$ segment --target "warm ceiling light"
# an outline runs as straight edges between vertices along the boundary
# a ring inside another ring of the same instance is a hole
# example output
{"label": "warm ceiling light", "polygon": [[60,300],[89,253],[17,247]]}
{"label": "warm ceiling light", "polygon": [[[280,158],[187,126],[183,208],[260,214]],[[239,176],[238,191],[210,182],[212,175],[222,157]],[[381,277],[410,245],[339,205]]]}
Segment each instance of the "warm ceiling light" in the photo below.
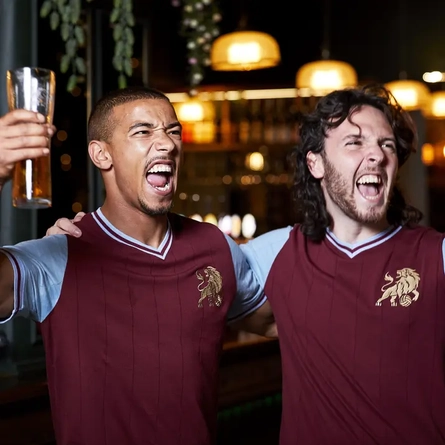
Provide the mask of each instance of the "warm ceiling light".
{"label": "warm ceiling light", "polygon": [[262,32],[250,31],[239,31],[219,36],[214,42],[211,49],[211,66],[213,70],[222,71],[243,71],[254,70],[272,67],[278,65],[281,59],[279,46],[274,38],[268,34]]}
{"label": "warm ceiling light", "polygon": [[421,158],[424,165],[430,165],[434,164],[435,156],[435,150],[433,145],[428,143],[424,143],[421,149]]}
{"label": "warm ceiling light", "polygon": [[431,94],[430,99],[429,106],[426,113],[428,117],[437,118],[445,118],[445,91],[439,91]]}
{"label": "warm ceiling light", "polygon": [[426,85],[418,81],[410,80],[395,80],[384,85],[390,91],[401,107],[407,111],[418,110],[425,110],[429,105],[431,95],[429,90]]}
{"label": "warm ceiling light", "polygon": [[349,87],[353,87],[357,85],[357,74],[354,68],[349,64],[345,62],[333,60],[321,60],[308,63],[302,66],[298,71],[296,75],[296,85],[297,89],[309,89],[312,95],[321,96],[329,93],[335,90]]}
{"label": "warm ceiling light", "polygon": [[432,83],[436,83],[441,82],[445,80],[445,73],[443,73],[439,71],[434,71],[430,72],[425,72],[422,77],[422,78],[425,82]]}
{"label": "warm ceiling light", "polygon": [[213,103],[209,101],[201,101],[195,98],[192,98],[187,101],[180,103],[174,103],[173,105],[176,111],[177,116],[180,122],[195,122],[208,121],[213,120],[215,115],[215,111]]}

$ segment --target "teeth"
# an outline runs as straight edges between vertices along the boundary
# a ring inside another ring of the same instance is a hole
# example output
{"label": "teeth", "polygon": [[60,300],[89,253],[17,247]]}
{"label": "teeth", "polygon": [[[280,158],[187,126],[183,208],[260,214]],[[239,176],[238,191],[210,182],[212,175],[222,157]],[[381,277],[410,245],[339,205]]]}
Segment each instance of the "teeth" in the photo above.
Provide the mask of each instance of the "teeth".
{"label": "teeth", "polygon": [[380,184],[381,182],[381,177],[376,175],[364,175],[356,182],[359,184]]}
{"label": "teeth", "polygon": [[161,187],[159,187],[155,186],[154,188],[160,191],[166,191],[170,188],[170,184],[168,182],[165,186]]}
{"label": "teeth", "polygon": [[172,171],[172,169],[170,165],[161,164],[157,164],[151,168],[147,173],[171,173]]}

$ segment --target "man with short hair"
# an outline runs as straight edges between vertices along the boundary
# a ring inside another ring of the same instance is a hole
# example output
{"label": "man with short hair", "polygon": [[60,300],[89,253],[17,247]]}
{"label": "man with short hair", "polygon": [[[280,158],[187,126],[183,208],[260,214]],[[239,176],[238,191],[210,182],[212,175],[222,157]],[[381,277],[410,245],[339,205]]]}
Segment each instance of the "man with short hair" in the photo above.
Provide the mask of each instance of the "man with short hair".
{"label": "man with short hair", "polygon": [[[236,327],[265,335],[276,335],[273,319],[262,290],[235,242],[210,224],[204,224],[170,213],[182,156],[181,126],[167,97],[155,89],[136,87],[109,93],[97,103],[88,121],[89,156],[102,175],[107,197],[101,208],[85,216],[77,225],[83,234],[80,238],[57,235],[0,249],[0,314],[4,322],[25,309],[40,323],[46,351],[48,383],[57,445],[79,444],[138,445],[211,445],[215,440],[219,360],[227,319]],[[39,115],[19,109],[0,118],[0,185],[9,178],[14,162],[46,154],[47,138],[54,134],[54,128],[43,125]]]}

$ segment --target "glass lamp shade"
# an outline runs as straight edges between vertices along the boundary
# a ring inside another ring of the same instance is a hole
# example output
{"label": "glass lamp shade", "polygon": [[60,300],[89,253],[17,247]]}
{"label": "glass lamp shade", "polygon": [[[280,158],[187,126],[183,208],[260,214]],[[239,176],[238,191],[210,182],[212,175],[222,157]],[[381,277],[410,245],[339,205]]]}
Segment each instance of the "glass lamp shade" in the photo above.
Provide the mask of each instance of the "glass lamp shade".
{"label": "glass lamp shade", "polygon": [[192,98],[185,102],[177,103],[173,104],[178,118],[180,122],[195,122],[210,121],[214,119],[215,115],[215,111],[214,104],[209,101],[201,101],[195,98]]}
{"label": "glass lamp shade", "polygon": [[431,94],[430,99],[429,105],[426,113],[428,117],[439,119],[445,119],[445,91],[439,91]]}
{"label": "glass lamp shade", "polygon": [[272,67],[278,65],[281,59],[280,50],[276,40],[268,34],[254,31],[239,31],[227,34],[218,37],[213,43],[210,56],[212,69],[218,71],[245,71],[254,70]]}
{"label": "glass lamp shade", "polygon": [[418,81],[410,80],[395,80],[384,85],[391,93],[402,108],[407,111],[418,110],[425,110],[428,108],[431,96],[430,92],[427,86]]}
{"label": "glass lamp shade", "polygon": [[335,90],[356,86],[358,81],[355,69],[349,64],[345,62],[333,60],[321,60],[308,63],[302,66],[298,71],[296,75],[296,89],[309,89],[313,95],[320,96],[327,94]]}

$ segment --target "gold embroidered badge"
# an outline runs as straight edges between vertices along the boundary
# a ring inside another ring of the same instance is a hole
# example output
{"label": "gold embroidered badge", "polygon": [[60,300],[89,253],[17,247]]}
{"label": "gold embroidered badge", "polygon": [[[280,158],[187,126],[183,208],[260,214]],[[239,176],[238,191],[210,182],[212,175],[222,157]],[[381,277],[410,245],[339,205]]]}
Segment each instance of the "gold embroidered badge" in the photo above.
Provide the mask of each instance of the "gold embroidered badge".
{"label": "gold embroidered badge", "polygon": [[417,290],[420,280],[420,276],[415,269],[405,268],[397,271],[395,284],[393,277],[387,272],[384,279],[389,282],[380,288],[383,293],[381,297],[376,301],[376,306],[381,306],[383,301],[389,298],[391,306],[397,306],[397,300],[401,306],[408,307],[413,301],[417,301],[419,297],[419,293]]}
{"label": "gold embroidered badge", "polygon": [[197,288],[201,295],[198,301],[198,307],[203,307],[203,301],[207,298],[209,306],[215,306],[220,307],[223,300],[221,292],[222,290],[222,278],[220,272],[213,267],[209,266],[200,271],[196,271],[196,276],[200,282]]}

